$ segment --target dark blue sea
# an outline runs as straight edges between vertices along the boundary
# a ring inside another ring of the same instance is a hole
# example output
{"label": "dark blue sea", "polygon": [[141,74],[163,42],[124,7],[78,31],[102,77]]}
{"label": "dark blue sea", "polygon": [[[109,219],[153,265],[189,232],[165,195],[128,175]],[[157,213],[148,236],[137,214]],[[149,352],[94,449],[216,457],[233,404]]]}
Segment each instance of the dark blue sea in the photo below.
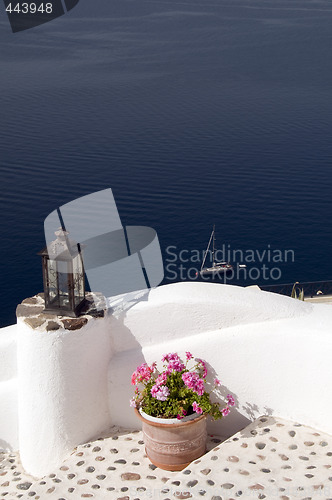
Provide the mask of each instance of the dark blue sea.
{"label": "dark blue sea", "polygon": [[0,138],[1,188],[0,192],[1,224],[0,264],[1,304],[0,327],[15,323],[15,307],[22,299],[42,291],[41,261],[37,253],[45,245],[43,224],[46,216],[56,208],[78,197],[103,189],[112,188],[123,225],[149,226],[157,231],[164,258],[166,282],[195,279],[196,253],[205,249],[214,223],[216,227],[217,246],[237,250],[237,263],[255,252],[254,262],[247,262],[247,273],[252,266],[261,271],[257,274],[236,276],[229,282],[242,285],[332,280],[331,258],[332,252],[332,3],[325,0],[122,0],[81,2],[64,16],[36,28],[13,34],[1,3],[0,42]]}

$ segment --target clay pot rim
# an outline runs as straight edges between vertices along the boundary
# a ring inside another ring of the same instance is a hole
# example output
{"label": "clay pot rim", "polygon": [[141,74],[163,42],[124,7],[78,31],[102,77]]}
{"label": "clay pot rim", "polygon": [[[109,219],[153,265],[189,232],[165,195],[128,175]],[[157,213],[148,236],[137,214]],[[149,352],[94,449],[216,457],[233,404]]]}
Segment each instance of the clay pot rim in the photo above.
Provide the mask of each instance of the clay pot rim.
{"label": "clay pot rim", "polygon": [[195,418],[184,422],[180,420],[176,423],[163,423],[155,422],[145,419],[135,407],[134,409],[137,417],[145,423],[147,423],[152,426],[158,427],[169,428],[174,428],[192,425],[206,418],[206,414],[199,415]]}

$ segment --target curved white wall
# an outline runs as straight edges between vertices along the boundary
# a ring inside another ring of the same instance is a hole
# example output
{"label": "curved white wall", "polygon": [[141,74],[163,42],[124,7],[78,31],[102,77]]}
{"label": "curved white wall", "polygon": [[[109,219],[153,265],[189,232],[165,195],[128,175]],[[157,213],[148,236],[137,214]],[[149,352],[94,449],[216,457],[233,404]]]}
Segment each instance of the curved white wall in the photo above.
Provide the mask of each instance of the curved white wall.
{"label": "curved white wall", "polygon": [[115,336],[119,338],[125,333],[128,352],[119,352],[113,357],[109,372],[110,398],[110,411],[113,422],[131,427],[138,425],[128,403],[133,391],[129,384],[131,372],[145,359],[148,363],[161,359],[161,355],[169,351],[177,351],[182,354],[188,350],[198,357],[204,358],[214,370],[226,388],[224,393],[234,393],[237,404],[232,416],[211,424],[209,429],[224,435],[230,435],[242,428],[247,422],[267,413],[294,420],[332,433],[332,423],[330,417],[332,410],[332,388],[328,381],[332,381],[332,366],[330,362],[332,351],[332,306],[306,303],[283,296],[250,288],[202,283],[178,283],[157,288],[150,293],[148,301],[141,302],[124,312],[114,313],[112,327]]}

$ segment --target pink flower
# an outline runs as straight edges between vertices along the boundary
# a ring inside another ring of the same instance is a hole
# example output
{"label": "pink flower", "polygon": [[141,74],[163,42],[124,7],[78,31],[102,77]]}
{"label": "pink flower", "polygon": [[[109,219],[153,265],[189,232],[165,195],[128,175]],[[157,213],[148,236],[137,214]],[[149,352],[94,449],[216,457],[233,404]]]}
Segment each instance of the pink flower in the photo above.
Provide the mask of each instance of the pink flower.
{"label": "pink flower", "polygon": [[131,381],[132,385],[135,385],[140,382],[148,381],[151,377],[151,375],[154,370],[154,366],[149,367],[145,362],[141,366],[137,367],[136,371],[132,374]]}
{"label": "pink flower", "polygon": [[167,386],[159,386],[155,385],[151,388],[151,392],[152,396],[161,401],[166,401],[170,393],[170,392]]}
{"label": "pink flower", "polygon": [[184,371],[185,367],[177,353],[168,353],[162,357],[162,361],[164,361],[168,362],[168,365],[166,371],[167,375],[171,374],[173,370],[174,371],[179,372]]}
{"label": "pink flower", "polygon": [[203,411],[201,407],[199,407],[199,406],[196,401],[194,401],[192,407],[193,405],[193,409],[196,413],[201,414],[203,413]]}
{"label": "pink flower", "polygon": [[193,358],[193,355],[189,352],[184,353],[186,354],[186,357],[187,361],[188,361]]}
{"label": "pink flower", "polygon": [[182,378],[186,386],[191,389],[195,392],[201,397],[204,393],[204,382],[199,376],[197,373],[190,372],[186,372],[182,374]]}
{"label": "pink flower", "polygon": [[178,414],[177,417],[179,419],[185,418],[183,417],[187,415],[187,411],[181,408],[182,412],[182,415]]}
{"label": "pink flower", "polygon": [[163,363],[164,361],[168,362],[176,359],[179,359],[179,357],[177,353],[170,353],[163,355],[162,359]]}
{"label": "pink flower", "polygon": [[165,385],[165,384],[167,381],[167,374],[164,372],[160,374],[157,378],[155,382],[156,385]]}
{"label": "pink flower", "polygon": [[130,399],[130,406],[132,407],[136,407],[136,401],[134,397]]}
{"label": "pink flower", "polygon": [[230,409],[227,405],[225,408],[221,410],[221,412],[223,416],[227,416],[230,412]]}
{"label": "pink flower", "polygon": [[235,405],[235,401],[233,396],[230,394],[228,394],[227,397],[228,404],[231,406],[234,406]]}
{"label": "pink flower", "polygon": [[159,388],[157,385],[153,385],[155,386],[152,386],[151,391],[150,391],[152,396],[155,397],[156,397],[156,393],[158,392]]}
{"label": "pink flower", "polygon": [[180,372],[184,370],[185,368],[184,364],[179,360],[174,359],[169,362],[167,369],[167,373],[169,374],[173,371]]}
{"label": "pink flower", "polygon": [[221,384],[220,380],[217,378],[215,378],[214,382],[215,386],[220,386]]}

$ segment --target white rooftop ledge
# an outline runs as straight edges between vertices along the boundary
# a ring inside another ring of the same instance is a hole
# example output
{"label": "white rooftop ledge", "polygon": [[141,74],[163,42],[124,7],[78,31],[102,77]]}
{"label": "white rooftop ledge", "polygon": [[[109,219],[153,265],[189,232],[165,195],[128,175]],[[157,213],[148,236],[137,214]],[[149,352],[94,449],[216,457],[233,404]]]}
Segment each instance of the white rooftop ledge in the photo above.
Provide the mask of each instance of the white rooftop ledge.
{"label": "white rooftop ledge", "polygon": [[[128,404],[133,392],[130,382],[131,374],[138,364],[162,359],[162,353],[178,351],[182,356],[189,349],[195,356],[205,359],[225,386],[225,394],[234,393],[236,404],[232,416],[211,424],[208,431],[221,435],[232,435],[262,414],[266,414],[296,421],[331,434],[332,391],[331,338],[332,310],[330,305],[308,303],[256,289],[216,284],[187,282],[158,287],[138,299],[119,297],[110,299],[114,312],[98,319],[92,319],[78,330],[70,331],[63,328],[53,331],[43,331],[42,325],[35,328],[25,323],[21,318],[18,322],[18,409],[19,445],[23,465],[28,472],[39,477],[49,473],[76,445],[85,442],[112,425],[136,428],[138,424]],[[6,435],[6,430],[0,427],[0,439],[15,448]]]}

